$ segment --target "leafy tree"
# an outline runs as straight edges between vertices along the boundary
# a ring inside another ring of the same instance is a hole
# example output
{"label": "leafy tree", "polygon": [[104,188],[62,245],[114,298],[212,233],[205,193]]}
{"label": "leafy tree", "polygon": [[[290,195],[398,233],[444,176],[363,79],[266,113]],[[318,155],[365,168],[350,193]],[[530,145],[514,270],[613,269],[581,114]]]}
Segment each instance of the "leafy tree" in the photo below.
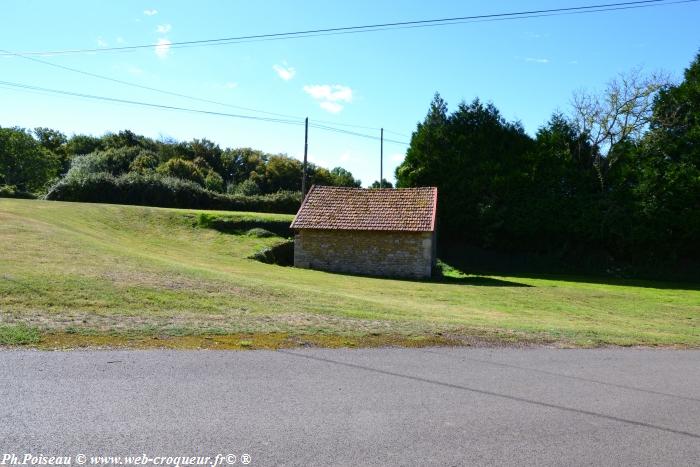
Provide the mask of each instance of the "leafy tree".
{"label": "leafy tree", "polygon": [[129,167],[129,171],[142,174],[156,169],[159,164],[159,161],[157,157],[154,153],[144,151],[140,154],[130,163]]}
{"label": "leafy tree", "polygon": [[341,167],[335,167],[330,172],[332,179],[332,183],[334,186],[355,187],[361,187],[361,180],[354,178],[351,172]]}
{"label": "leafy tree", "polygon": [[205,139],[194,139],[189,145],[190,151],[192,155],[192,159],[199,159],[206,162],[207,165],[214,170],[220,173],[223,169],[222,158],[222,151],[220,147],[212,141]]}
{"label": "leafy tree", "polygon": [[371,188],[381,188],[379,187],[388,188],[393,188],[393,184],[385,179],[382,179],[382,183],[381,183],[377,180],[374,181],[370,187]]}
{"label": "leafy tree", "polygon": [[315,164],[309,163],[307,169],[308,182],[307,189],[312,185],[335,186],[335,179],[332,173],[328,170],[322,167],[317,167]]}
{"label": "leafy tree", "polygon": [[153,151],[157,150],[157,144],[152,139],[136,134],[129,130],[124,130],[115,134],[111,133],[104,135],[101,139],[102,146],[105,148],[111,148],[115,149],[136,147]]}
{"label": "leafy tree", "polygon": [[222,170],[220,173],[226,183],[238,184],[245,180],[249,179],[254,173],[258,175],[256,178],[263,178],[265,171],[265,165],[268,159],[267,155],[260,151],[249,148],[239,148],[237,149],[226,149],[222,154]]}
{"label": "leafy tree", "polygon": [[297,191],[301,190],[302,168],[302,164],[299,160],[282,155],[277,155],[269,157],[265,169],[264,180],[265,192],[272,193],[282,190],[286,190]]}
{"label": "leafy tree", "polygon": [[204,182],[204,187],[212,191],[219,192],[223,192],[224,184],[223,179],[216,171],[210,170],[206,175]]}
{"label": "leafy tree", "polygon": [[59,131],[43,127],[38,127],[34,129],[34,134],[40,145],[46,149],[56,154],[64,150],[64,146],[68,140],[66,136]]}
{"label": "leafy tree", "polygon": [[178,178],[195,182],[201,185],[204,185],[206,174],[191,161],[177,158],[173,158],[163,163],[157,167],[156,172],[168,176]]}
{"label": "leafy tree", "polygon": [[461,103],[453,114],[448,115],[446,102],[436,93],[426,117],[414,133],[404,162],[396,169],[397,187],[422,186],[437,186],[441,192],[438,208],[443,230],[449,236],[488,245],[498,243],[511,201],[523,195],[521,187],[525,180],[523,167],[526,162],[526,155],[533,143],[519,123],[507,122],[493,104],[484,104],[477,99],[470,104]]}
{"label": "leafy tree", "polygon": [[583,133],[587,135],[590,145],[597,149],[594,166],[599,178],[601,189],[605,189],[605,180],[607,172],[616,162],[613,149],[616,145],[628,139],[637,140],[643,135],[649,124],[656,94],[668,84],[668,77],[662,74],[643,75],[638,68],[627,73],[623,73],[609,82],[605,90],[599,94],[580,91],[573,98],[574,119]]}
{"label": "leafy tree", "polygon": [[633,189],[638,205],[639,218],[633,235],[639,242],[639,248],[657,250],[674,257],[689,257],[700,258],[700,172],[700,53],[685,71],[683,81],[677,85],[667,87],[660,92],[655,101],[649,131],[641,142],[634,161],[637,175],[637,182]]}
{"label": "leafy tree", "polygon": [[88,154],[100,149],[105,149],[101,139],[97,137],[86,135],[75,135],[68,139],[65,148],[66,154],[70,156],[81,155]]}
{"label": "leafy tree", "polygon": [[18,190],[34,192],[41,190],[47,182],[57,174],[59,162],[53,154],[42,146],[34,139],[29,131],[17,127],[11,128],[0,128],[0,185],[6,185],[15,186]]}
{"label": "leafy tree", "polygon": [[34,135],[41,146],[52,153],[59,164],[58,175],[62,175],[66,173],[70,166],[71,155],[67,153],[66,148],[68,140],[66,136],[59,131],[43,127],[38,127],[34,129]]}
{"label": "leafy tree", "polygon": [[247,179],[237,185],[232,186],[232,189],[228,192],[235,194],[247,196],[260,195],[261,193],[260,187],[252,180]]}
{"label": "leafy tree", "polygon": [[110,148],[103,150],[99,150],[89,154],[76,156],[72,159],[70,169],[66,175],[68,177],[81,177],[88,174],[103,173],[107,173],[116,176],[129,172],[135,161],[139,159],[135,166],[137,166],[145,159],[154,157],[154,153],[140,148],[141,147],[131,146],[133,147]]}

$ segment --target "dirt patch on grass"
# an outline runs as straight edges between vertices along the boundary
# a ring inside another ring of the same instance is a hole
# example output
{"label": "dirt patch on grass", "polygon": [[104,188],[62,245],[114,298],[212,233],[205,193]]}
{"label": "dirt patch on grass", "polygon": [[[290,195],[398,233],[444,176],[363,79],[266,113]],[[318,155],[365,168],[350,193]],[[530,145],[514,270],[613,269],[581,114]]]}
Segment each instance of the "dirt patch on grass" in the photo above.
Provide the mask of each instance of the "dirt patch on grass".
{"label": "dirt patch on grass", "polygon": [[54,311],[40,309],[18,312],[9,312],[0,318],[0,322],[11,324],[24,324],[36,327],[47,332],[81,331],[87,329],[102,333],[119,332],[129,332],[138,333],[146,329],[156,329],[171,332],[176,329],[184,334],[202,334],[214,329],[219,333],[263,333],[290,332],[294,334],[305,333],[317,333],[398,334],[429,334],[440,331],[453,331],[453,328],[438,329],[423,323],[370,320],[312,313],[299,312],[295,313],[273,313],[269,314],[253,312],[244,308],[232,308],[220,313],[187,312],[157,313],[148,313],[134,312],[128,315],[123,311],[117,314],[112,312]]}
{"label": "dirt patch on grass", "polygon": [[40,341],[29,346],[44,350],[66,350],[80,348],[102,348],[106,349],[117,348],[142,349],[204,349],[227,350],[255,350],[266,349],[271,350],[288,348],[311,347],[331,348],[402,347],[453,346],[462,344],[458,341],[447,337],[434,335],[418,336],[382,335],[349,336],[337,335],[294,335],[287,333],[244,333],[220,335],[171,336],[165,335],[140,336],[118,335],[89,335],[61,332],[51,332],[43,335]]}

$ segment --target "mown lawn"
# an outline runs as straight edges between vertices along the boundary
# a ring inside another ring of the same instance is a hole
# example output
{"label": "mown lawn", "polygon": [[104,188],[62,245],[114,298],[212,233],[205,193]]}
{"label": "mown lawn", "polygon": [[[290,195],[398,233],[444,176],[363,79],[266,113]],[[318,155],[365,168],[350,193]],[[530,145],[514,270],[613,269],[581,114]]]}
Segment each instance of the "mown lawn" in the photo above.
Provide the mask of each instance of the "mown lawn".
{"label": "mown lawn", "polygon": [[[81,345],[173,346],[227,348],[281,347],[299,345],[416,345],[450,343],[545,343],[582,346],[613,345],[672,345],[700,347],[700,289],[696,286],[618,280],[611,284],[591,277],[581,280],[528,277],[472,276],[451,269],[446,280],[431,282],[395,280],[342,275],[263,264],[246,258],[255,252],[281,241],[280,237],[262,238],[241,232],[231,235],[198,225],[199,211],[92,204],[0,199],[0,344],[58,347]],[[249,213],[211,213],[234,221],[289,222],[293,216]]]}

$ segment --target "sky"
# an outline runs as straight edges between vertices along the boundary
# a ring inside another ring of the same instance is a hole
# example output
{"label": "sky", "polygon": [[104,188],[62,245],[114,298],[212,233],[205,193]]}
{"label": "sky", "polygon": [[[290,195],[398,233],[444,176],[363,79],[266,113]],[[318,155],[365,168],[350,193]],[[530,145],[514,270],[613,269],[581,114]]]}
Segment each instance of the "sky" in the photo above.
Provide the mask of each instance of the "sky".
{"label": "sky", "polygon": [[[93,95],[230,114],[270,117],[272,112],[299,123],[307,116],[311,123],[346,129],[372,138],[309,128],[309,160],[328,169],[342,165],[367,185],[380,178],[380,127],[385,129],[384,178],[393,181],[394,168],[403,160],[412,131],[425,116],[435,91],[440,93],[452,111],[458,103],[476,98],[496,104],[506,119],[520,121],[531,136],[557,111],[568,113],[573,92],[580,90],[599,91],[617,74],[639,67],[647,71],[666,71],[676,80],[700,50],[700,2],[596,13],[456,24],[440,27],[408,28],[364,33],[250,42],[203,47],[175,48],[172,42],[551,8],[606,3],[613,0],[430,1],[362,0],[344,1],[134,1],[69,1],[3,0],[0,21],[0,49],[15,52],[47,51],[161,44],[137,50],[37,55],[37,59],[132,83],[223,103],[227,106],[181,98],[82,75],[12,55],[0,56],[1,81]],[[100,134],[128,129],[153,138],[207,138],[224,147],[247,147],[303,158],[304,126],[154,108],[0,86],[0,126],[49,127],[71,134]]]}

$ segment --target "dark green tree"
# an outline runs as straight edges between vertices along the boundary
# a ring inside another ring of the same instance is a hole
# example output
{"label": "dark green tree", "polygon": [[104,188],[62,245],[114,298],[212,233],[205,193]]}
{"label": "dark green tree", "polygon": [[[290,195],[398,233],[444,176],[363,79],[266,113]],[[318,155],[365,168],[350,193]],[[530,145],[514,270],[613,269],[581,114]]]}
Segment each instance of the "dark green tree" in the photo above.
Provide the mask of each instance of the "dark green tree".
{"label": "dark green tree", "polygon": [[332,179],[331,184],[335,186],[352,187],[361,187],[361,180],[354,178],[351,172],[341,167],[336,167],[329,171]]}
{"label": "dark green tree", "polygon": [[403,163],[396,169],[397,187],[422,186],[437,186],[440,193],[438,207],[443,233],[451,237],[488,245],[498,244],[501,239],[511,200],[522,196],[522,186],[525,181],[526,154],[534,144],[519,123],[507,122],[493,104],[485,104],[477,99],[469,104],[461,103],[453,114],[447,114],[447,105],[437,93],[424,121],[418,125]]}
{"label": "dark green tree", "polygon": [[382,183],[381,183],[377,180],[374,181],[370,187],[371,188],[381,188],[379,187],[388,188],[393,188],[393,184],[385,179],[382,179]]}
{"label": "dark green tree", "polygon": [[21,128],[0,128],[0,185],[8,185],[13,186],[22,191],[36,192],[42,190],[48,181],[57,175],[59,162],[53,153],[43,147],[35,140],[30,132]]}

